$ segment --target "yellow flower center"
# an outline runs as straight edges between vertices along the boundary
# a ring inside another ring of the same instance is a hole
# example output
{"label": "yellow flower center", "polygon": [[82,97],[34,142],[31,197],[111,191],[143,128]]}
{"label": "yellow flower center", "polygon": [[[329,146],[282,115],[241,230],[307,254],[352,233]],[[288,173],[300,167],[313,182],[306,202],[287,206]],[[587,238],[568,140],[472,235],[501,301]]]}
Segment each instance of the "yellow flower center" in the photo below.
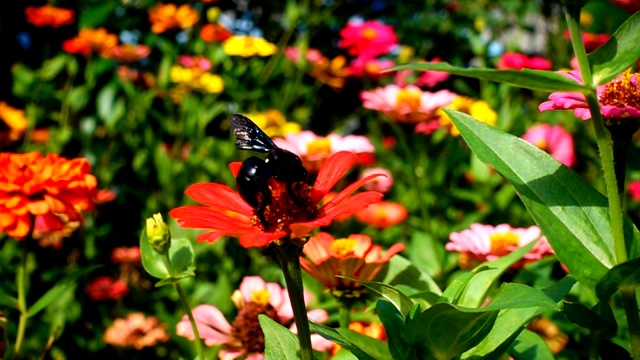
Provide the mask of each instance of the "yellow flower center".
{"label": "yellow flower center", "polygon": [[419,90],[409,89],[403,89],[398,92],[396,101],[398,105],[406,105],[413,109],[418,108],[421,102],[421,93]]}
{"label": "yellow flower center", "polygon": [[307,155],[327,155],[331,154],[331,141],[327,138],[320,138],[307,143]]}
{"label": "yellow flower center", "polygon": [[380,69],[381,71],[379,64],[375,62],[370,62],[366,64],[364,68],[366,73],[369,74],[375,75],[380,73]]}
{"label": "yellow flower center", "polygon": [[546,140],[543,139],[536,141],[535,145],[539,148],[546,151],[548,146],[548,144]]}
{"label": "yellow flower center", "polygon": [[362,36],[367,39],[372,40],[376,38],[377,37],[377,33],[375,29],[371,28],[364,28],[362,32]]}
{"label": "yellow flower center", "polygon": [[331,245],[331,250],[339,257],[345,257],[353,254],[358,243],[357,240],[346,238],[341,238],[343,239],[338,239],[334,241]]}
{"label": "yellow flower center", "polygon": [[[605,90],[600,96],[599,99],[601,105],[607,105],[621,108],[629,106],[628,107],[640,108],[640,87],[638,83],[639,81],[640,73],[632,73],[628,70],[619,77],[606,85]],[[623,113],[622,117],[626,117]]]}
{"label": "yellow flower center", "polygon": [[251,301],[256,304],[265,305],[269,304],[269,302],[270,294],[268,290],[264,289],[260,290],[253,291],[251,297]]}
{"label": "yellow flower center", "polygon": [[517,246],[519,245],[519,235],[509,232],[505,233],[498,233],[490,235],[491,249],[492,253],[500,255],[508,254],[510,247]]}

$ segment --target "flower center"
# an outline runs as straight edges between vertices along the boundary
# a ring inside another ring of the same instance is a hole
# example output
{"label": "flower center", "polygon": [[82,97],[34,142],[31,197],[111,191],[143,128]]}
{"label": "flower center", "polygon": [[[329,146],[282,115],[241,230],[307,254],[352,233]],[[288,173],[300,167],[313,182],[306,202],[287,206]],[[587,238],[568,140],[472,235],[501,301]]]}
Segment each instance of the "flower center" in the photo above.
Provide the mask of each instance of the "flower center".
{"label": "flower center", "polygon": [[321,138],[311,141],[307,145],[307,156],[320,155],[327,155],[331,154],[331,141],[327,138]]}
{"label": "flower center", "polygon": [[362,32],[362,36],[366,39],[371,40],[375,39],[377,36],[377,32],[375,29],[369,28],[364,28]]}
{"label": "flower center", "polygon": [[263,305],[267,305],[269,303],[269,299],[270,295],[269,291],[265,289],[261,289],[263,290],[257,290],[252,293],[251,297],[251,301],[257,304]]}
{"label": "flower center", "polygon": [[509,253],[511,248],[519,245],[519,235],[509,232],[505,233],[498,233],[490,235],[491,249],[492,253],[499,255],[503,255]]}
{"label": "flower center", "polygon": [[367,74],[376,75],[380,73],[380,67],[378,63],[374,62],[367,62],[364,67],[365,71]]}
{"label": "flower center", "polygon": [[353,255],[358,242],[355,240],[347,238],[344,238],[335,240],[331,245],[331,250],[339,257],[345,257],[351,255]]}
{"label": "flower center", "polygon": [[232,336],[241,342],[242,346],[249,353],[260,353],[264,352],[265,345],[264,334],[261,329],[258,319],[258,315],[264,314],[279,322],[276,310],[269,303],[263,304],[252,301],[240,310],[233,323]]}
{"label": "flower center", "polygon": [[257,216],[253,219],[257,223],[261,223],[265,232],[273,232],[284,231],[288,233],[291,231],[289,227],[292,223],[306,222],[316,218],[318,210],[317,204],[313,203],[310,197],[312,187],[303,181],[287,183],[277,181],[273,177],[268,180],[269,196],[267,203],[262,210],[258,207],[254,212]]}
{"label": "flower center", "polygon": [[[640,88],[638,85],[638,73],[632,73],[628,70],[619,77],[607,84],[604,91],[599,98],[601,105],[607,105],[622,108],[627,107],[640,108]],[[625,112],[619,116],[624,118],[630,115]]]}
{"label": "flower center", "polygon": [[398,92],[396,100],[397,105],[405,105],[413,109],[418,108],[421,102],[421,92],[417,90],[409,89],[403,89]]}
{"label": "flower center", "polygon": [[539,139],[535,144],[537,147],[543,150],[547,151],[548,149],[548,144],[546,140],[542,139]]}

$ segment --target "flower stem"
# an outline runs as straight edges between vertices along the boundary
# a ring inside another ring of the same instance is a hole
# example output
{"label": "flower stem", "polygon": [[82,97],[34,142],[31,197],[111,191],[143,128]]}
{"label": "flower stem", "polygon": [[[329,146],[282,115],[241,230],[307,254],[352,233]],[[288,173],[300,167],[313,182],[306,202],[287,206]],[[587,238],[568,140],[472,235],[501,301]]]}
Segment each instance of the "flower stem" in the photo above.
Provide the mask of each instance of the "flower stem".
{"label": "flower stem", "polygon": [[[183,307],[189,319],[194,335],[194,339],[195,349],[199,360],[205,360],[204,349],[194,316],[193,316],[192,312],[187,296],[179,282],[174,282],[174,286],[180,298]],[[170,260],[168,252],[163,254],[162,253],[162,258],[171,276],[174,276],[174,272],[173,267]]]}
{"label": "flower stem", "polygon": [[627,318],[628,326],[630,330],[630,341],[632,357],[637,360],[640,355],[640,332],[635,330],[640,329],[640,316],[638,312],[638,305],[636,295],[635,287],[622,287],[620,290],[622,296],[623,304]]}
{"label": "flower stem", "polygon": [[339,303],[339,327],[342,328],[348,328],[351,321],[351,309],[348,302],[340,300]]}
{"label": "flower stem", "polygon": [[28,317],[26,301],[27,267],[27,257],[28,253],[27,248],[27,239],[23,240],[24,243],[21,262],[17,270],[16,282],[18,295],[17,302],[18,309],[20,313],[18,327],[15,344],[13,351],[12,359],[17,359],[19,356],[24,338]]}
{"label": "flower stem", "polygon": [[294,244],[294,241],[286,241],[281,245],[272,245],[275,251],[276,257],[283,271],[284,276],[294,315],[294,320],[297,327],[301,351],[300,355],[302,360],[313,360],[313,354],[310,336],[310,330],[306,307],[304,299],[304,293],[300,261],[300,256],[302,252],[302,245]]}

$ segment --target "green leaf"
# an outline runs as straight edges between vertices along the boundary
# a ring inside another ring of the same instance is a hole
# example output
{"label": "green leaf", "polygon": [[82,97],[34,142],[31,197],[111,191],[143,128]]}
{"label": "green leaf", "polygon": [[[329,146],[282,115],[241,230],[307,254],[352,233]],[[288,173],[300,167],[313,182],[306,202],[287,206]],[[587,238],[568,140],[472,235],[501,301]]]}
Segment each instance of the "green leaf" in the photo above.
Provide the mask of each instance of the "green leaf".
{"label": "green leaf", "polygon": [[596,286],[596,294],[600,300],[607,300],[620,288],[628,286],[632,286],[637,287],[640,283],[640,258],[637,258],[615,266],[606,273]]}
{"label": "green leaf", "polygon": [[442,291],[430,275],[420,269],[407,259],[399,255],[395,255],[391,259],[387,266],[381,271],[375,279],[381,282],[392,285],[404,284],[420,290],[428,290],[439,295],[442,294]]}
{"label": "green leaf", "polygon": [[265,337],[265,360],[278,360],[282,359],[285,360],[289,359],[294,360],[299,360],[300,346],[297,336],[289,330],[264,314],[260,314],[258,317],[260,325]]}
{"label": "green leaf", "polygon": [[8,307],[14,309],[18,309],[18,302],[16,298],[8,294],[1,289],[0,290],[0,305]]}
{"label": "green leaf", "polygon": [[39,70],[38,73],[41,79],[45,81],[49,81],[59,74],[66,65],[69,59],[67,55],[62,54],[52,58],[45,61],[42,66]]}
{"label": "green leaf", "polygon": [[600,339],[613,337],[616,334],[618,326],[609,304],[600,302],[592,309],[587,308],[585,305],[578,303],[564,302],[563,311],[571,322],[589,330],[593,334],[597,333]]}
{"label": "green leaf", "polygon": [[555,358],[546,342],[536,333],[525,328],[518,336],[509,351],[509,355],[519,360],[553,360]]}
{"label": "green leaf", "polygon": [[378,300],[376,306],[379,317],[384,326],[387,337],[389,351],[393,359],[398,360],[417,360],[417,356],[414,347],[409,345],[406,338],[406,329],[405,318],[393,304],[383,300]]}
{"label": "green leaf", "polygon": [[595,84],[600,85],[609,81],[636,63],[640,57],[640,48],[638,45],[638,34],[640,34],[640,13],[638,12],[631,16],[619,27],[611,38],[603,45],[598,48],[588,55],[588,57]]}
{"label": "green leaf", "polygon": [[[612,232],[607,199],[577,174],[557,161],[548,154],[535,146],[515,136],[502,132],[467,115],[456,111],[445,110],[458,128],[466,142],[482,161],[492,166],[515,187],[521,199],[538,225],[548,239],[558,258],[569,270],[573,277],[588,287],[593,288],[614,263]],[[624,225],[625,239],[634,238],[635,243],[640,241],[640,234],[626,216]]]}
{"label": "green leaf", "polygon": [[361,360],[377,360],[392,359],[387,346],[386,342],[358,333],[349,329],[344,329],[340,328],[336,329],[311,322],[310,325],[312,332],[316,333],[329,340],[330,340],[348,350]]}
{"label": "green leaf", "polygon": [[[441,297],[441,302],[444,302],[454,304],[458,303],[461,295],[471,279],[477,274],[474,272],[465,272],[454,277],[443,293]],[[484,268],[482,269],[478,269],[478,271],[485,271],[489,269]]]}
{"label": "green leaf", "polygon": [[405,317],[414,305],[411,299],[399,290],[390,285],[384,283],[371,281],[365,281],[344,276],[336,276],[338,277],[347,279],[359,283],[363,285],[394,305]]}
{"label": "green leaf", "polygon": [[467,68],[455,67],[445,63],[419,63],[417,64],[403,65],[394,67],[387,70],[389,71],[410,69],[422,71],[431,70],[447,72],[451,74],[504,83],[517,87],[551,92],[556,91],[574,91],[586,93],[592,90],[574,81],[554,72],[550,71],[531,70],[527,69],[519,70],[500,70],[484,68]]}
{"label": "green leaf", "polygon": [[[501,310],[490,333],[475,347],[465,353],[462,357],[464,359],[480,359],[495,358],[503,354],[531,320],[545,311],[544,307],[533,307],[529,308],[514,308]],[[567,276],[557,283],[547,288],[542,290],[548,297],[557,302],[568,293],[575,282],[573,278]]]}
{"label": "green leaf", "polygon": [[555,301],[550,298],[542,291],[523,284],[513,283],[506,283],[501,286],[497,295],[492,300],[490,304],[480,309],[485,311],[492,310],[497,310],[513,308],[539,307],[545,311],[554,311],[559,310],[559,308]]}
{"label": "green leaf", "polygon": [[535,240],[523,247],[516,250],[507,255],[493,261],[484,263],[477,266],[473,271],[474,276],[472,277],[464,288],[459,299],[455,303],[459,305],[471,307],[480,307],[483,303],[492,285],[502,274],[531,250],[537,241]]}
{"label": "green leaf", "polygon": [[466,312],[459,309],[450,304],[442,303],[435,305],[418,315],[407,324],[407,335],[413,344],[419,345],[431,357],[437,359],[450,359],[458,356],[481,342],[489,333],[498,315],[498,311],[478,311]]}
{"label": "green leaf", "polygon": [[163,280],[155,286],[160,286],[172,283],[182,278],[195,276],[194,254],[192,242],[185,238],[171,239],[171,245],[169,249],[169,256],[174,272],[172,277],[161,256],[152,248],[147,239],[146,230],[143,230],[140,237],[140,242],[141,258],[144,269],[151,275],[156,278]]}
{"label": "green leaf", "polygon": [[27,312],[30,318],[38,313],[60,297],[68,288],[75,285],[78,278],[89,273],[103,265],[93,265],[78,270],[66,276],[59,281],[32,305]]}

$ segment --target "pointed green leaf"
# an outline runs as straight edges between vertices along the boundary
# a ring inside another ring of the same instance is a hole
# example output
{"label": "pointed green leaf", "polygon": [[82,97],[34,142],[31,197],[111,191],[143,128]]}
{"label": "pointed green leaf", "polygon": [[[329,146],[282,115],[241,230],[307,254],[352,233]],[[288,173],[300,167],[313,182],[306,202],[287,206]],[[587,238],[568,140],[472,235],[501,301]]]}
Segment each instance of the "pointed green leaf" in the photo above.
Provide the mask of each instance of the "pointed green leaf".
{"label": "pointed green leaf", "polygon": [[261,313],[258,317],[260,325],[265,337],[265,360],[299,360],[300,345],[297,336],[291,332],[291,331],[267,316]]}
{"label": "pointed green leaf", "polygon": [[395,306],[389,302],[382,300],[378,300],[376,306],[379,317],[384,326],[387,337],[389,351],[393,359],[398,360],[417,360],[417,356],[414,348],[410,346],[406,337],[406,328],[405,319],[403,316]]}
{"label": "pointed green leaf", "polygon": [[58,282],[41,297],[28,309],[28,316],[31,317],[35,315],[45,308],[54,301],[58,299],[68,288],[75,285],[78,278],[89,273],[98,268],[102,265],[94,265],[80,269],[66,276]]}
{"label": "pointed green leaf", "polygon": [[509,355],[520,360],[554,360],[555,358],[548,345],[539,335],[534,332],[527,329],[524,329],[518,336],[509,351]]}
{"label": "pointed green leaf", "polygon": [[171,245],[169,249],[169,258],[175,274],[172,278],[161,256],[152,248],[147,239],[146,230],[143,230],[140,239],[141,258],[143,266],[148,273],[158,279],[165,280],[155,285],[162,286],[175,281],[173,280],[195,276],[194,254],[192,242],[185,238],[175,238],[171,240]]}
{"label": "pointed green leaf", "polygon": [[376,279],[383,283],[392,285],[403,284],[411,286],[416,289],[423,290],[427,289],[434,293],[440,295],[442,291],[430,275],[420,269],[407,259],[399,255],[395,255],[391,259],[387,266],[379,274]]}
{"label": "pointed green leaf", "polygon": [[0,305],[8,307],[13,309],[17,309],[18,307],[18,302],[16,298],[8,294],[1,289],[0,290]]}
{"label": "pointed green leaf", "polygon": [[636,12],[625,21],[608,41],[588,55],[588,57],[595,84],[600,85],[605,83],[611,80],[621,73],[635,64],[640,57],[640,48],[638,45],[638,34],[640,34],[640,12]]}
{"label": "pointed green leaf", "polygon": [[407,324],[407,335],[412,344],[418,345],[431,357],[437,359],[449,359],[454,358],[478,344],[489,334],[498,314],[498,311],[481,311],[465,312],[447,303],[441,303],[435,305],[418,315]]}
{"label": "pointed green leaf", "polygon": [[446,288],[441,297],[440,302],[443,302],[453,304],[457,304],[464,290],[470,281],[477,273],[481,271],[486,271],[490,269],[486,268],[477,268],[477,272],[474,270],[474,272],[466,272],[458,275],[453,278],[450,283]]}
{"label": "pointed green leaf", "polygon": [[[535,146],[515,136],[502,132],[467,115],[456,111],[445,110],[458,128],[467,143],[480,159],[493,167],[515,187],[521,199],[538,225],[546,236],[560,261],[569,268],[571,275],[588,287],[593,288],[615,262],[613,253],[612,232],[607,199],[577,174],[557,161],[548,154]],[[634,238],[636,243],[640,240],[640,233],[626,216],[624,230],[626,239]]]}
{"label": "pointed green leaf", "polygon": [[387,346],[386,342],[358,333],[349,329],[344,329],[340,328],[336,329],[311,322],[310,325],[312,332],[316,333],[329,340],[330,340],[348,350],[361,360],[377,360],[392,359]]}
{"label": "pointed green leaf", "polygon": [[161,279],[165,279],[170,277],[170,273],[160,255],[153,249],[149,243],[147,238],[147,234],[144,228],[141,234],[139,243],[141,255],[141,261],[144,269],[151,275],[156,278]]}
{"label": "pointed green leaf", "polygon": [[636,287],[640,286],[640,257],[616,266],[609,270],[599,282],[596,287],[596,293],[599,299],[607,301],[619,288],[627,286],[632,286]]}
{"label": "pointed green leaf", "polygon": [[344,276],[336,276],[338,277],[347,279],[361,284],[378,294],[381,297],[393,304],[402,314],[406,316],[414,305],[411,299],[399,290],[392,286],[384,283],[371,281],[364,281]]}
{"label": "pointed green leaf", "polygon": [[517,87],[551,92],[556,91],[573,91],[586,93],[592,90],[574,81],[554,72],[550,71],[531,70],[527,69],[521,70],[500,70],[484,68],[467,68],[455,67],[445,63],[418,63],[414,64],[397,66],[390,69],[388,71],[409,69],[423,71],[429,70],[436,71],[443,71],[451,74],[504,83]]}
{"label": "pointed green leaf", "polygon": [[[600,302],[592,309],[587,308],[585,305],[578,303],[564,302],[563,307],[563,311],[569,320],[574,323],[589,330],[593,334],[597,332],[600,339],[614,337],[617,331],[617,323],[611,309],[610,305],[605,303]],[[599,314],[598,311],[603,312],[603,316]]]}
{"label": "pointed green leaf", "polygon": [[531,250],[537,241],[536,240],[517,250],[507,255],[493,261],[484,263],[477,266],[473,271],[474,276],[470,280],[463,290],[460,299],[454,304],[471,307],[480,307],[483,303],[492,285],[502,274]]}
{"label": "pointed green leaf", "polygon": [[538,307],[546,311],[554,311],[559,310],[559,308],[555,301],[550,298],[542,291],[523,284],[513,283],[506,283],[501,286],[497,295],[492,300],[490,304],[485,307],[481,308],[486,311],[491,310],[497,310],[513,308],[519,308]]}

